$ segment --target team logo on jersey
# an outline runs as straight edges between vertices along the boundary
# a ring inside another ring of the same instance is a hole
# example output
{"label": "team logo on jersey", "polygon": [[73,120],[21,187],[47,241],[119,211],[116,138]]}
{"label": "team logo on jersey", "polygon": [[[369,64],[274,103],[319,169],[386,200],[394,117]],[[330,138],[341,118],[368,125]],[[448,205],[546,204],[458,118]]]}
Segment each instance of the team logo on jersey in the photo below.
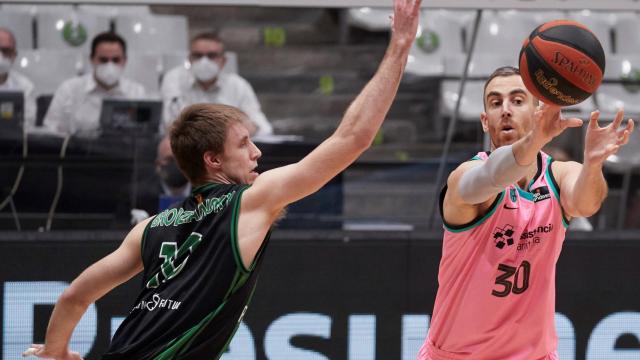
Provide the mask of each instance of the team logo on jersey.
{"label": "team logo on jersey", "polygon": [[554,227],[552,223],[545,225],[539,226],[530,230],[526,228],[523,232],[520,237],[520,241],[517,247],[517,251],[527,250],[533,247],[541,244],[543,239],[543,235],[554,231]]}
{"label": "team logo on jersey", "polygon": [[516,190],[513,188],[511,188],[510,191],[510,195],[511,201],[515,203],[517,201]]}
{"label": "team logo on jersey", "polygon": [[547,186],[542,186],[532,190],[533,195],[534,197],[533,201],[536,202],[544,200],[549,199],[551,195],[550,196],[549,190]]}
{"label": "team logo on jersey", "polygon": [[157,293],[152,296],[150,300],[142,300],[131,310],[146,310],[150,312],[157,309],[178,310],[182,302],[171,299],[167,299],[163,298]]}
{"label": "team logo on jersey", "polygon": [[515,233],[513,225],[508,224],[503,227],[497,227],[494,229],[493,238],[495,245],[498,249],[504,249],[505,245],[510,246],[514,244],[513,234]]}

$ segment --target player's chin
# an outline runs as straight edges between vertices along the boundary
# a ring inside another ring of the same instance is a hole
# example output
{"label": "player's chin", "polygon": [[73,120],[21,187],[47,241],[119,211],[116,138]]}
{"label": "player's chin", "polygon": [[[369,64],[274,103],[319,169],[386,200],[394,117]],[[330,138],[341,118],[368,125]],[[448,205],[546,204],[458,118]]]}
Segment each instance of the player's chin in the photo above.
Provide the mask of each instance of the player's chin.
{"label": "player's chin", "polygon": [[505,132],[501,132],[497,138],[496,145],[498,147],[514,144],[518,139],[518,135],[514,132],[510,132],[506,133]]}
{"label": "player's chin", "polygon": [[248,184],[252,184],[259,175],[259,173],[255,171],[251,171],[248,176],[247,178],[247,182]]}

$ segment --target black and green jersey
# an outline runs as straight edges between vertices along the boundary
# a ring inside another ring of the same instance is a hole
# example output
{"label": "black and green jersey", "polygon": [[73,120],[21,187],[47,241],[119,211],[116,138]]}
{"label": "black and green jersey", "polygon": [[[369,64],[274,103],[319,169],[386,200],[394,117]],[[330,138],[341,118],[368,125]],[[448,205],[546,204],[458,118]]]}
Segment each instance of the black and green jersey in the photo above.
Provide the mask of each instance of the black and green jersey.
{"label": "black and green jersey", "polygon": [[195,189],[191,195],[181,203],[158,214],[146,227],[142,242],[142,254],[144,269],[142,289],[130,313],[115,333],[108,351],[102,359],[152,360],[179,359],[218,359],[225,350],[237,328],[248,305],[256,284],[261,256],[268,239],[268,235],[250,268],[245,268],[240,257],[237,240],[237,227],[242,193],[249,186],[238,185],[208,184]]}

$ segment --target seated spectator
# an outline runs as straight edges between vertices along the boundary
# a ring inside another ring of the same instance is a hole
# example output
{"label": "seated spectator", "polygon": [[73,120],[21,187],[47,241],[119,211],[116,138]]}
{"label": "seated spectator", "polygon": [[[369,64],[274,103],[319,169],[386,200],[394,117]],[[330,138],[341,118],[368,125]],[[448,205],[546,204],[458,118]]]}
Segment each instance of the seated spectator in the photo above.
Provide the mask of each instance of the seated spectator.
{"label": "seated spectator", "polygon": [[175,120],[182,109],[187,106],[196,103],[217,103],[235,106],[246,113],[255,127],[252,131],[252,135],[267,135],[273,132],[272,127],[263,113],[257,98],[250,84],[243,78],[236,74],[230,73],[221,73],[226,61],[224,53],[224,45],[218,36],[213,33],[202,33],[191,39],[189,59],[191,65],[189,71],[182,66],[172,69],[165,74],[161,86],[161,91],[164,103],[164,123],[166,129]]}
{"label": "seated spectator", "polygon": [[147,218],[151,215],[157,214],[174,203],[182,200],[191,193],[191,185],[178,167],[174,159],[170,144],[169,136],[165,136],[158,144],[155,165],[155,169],[154,176],[141,180],[137,185],[138,192],[137,194],[135,208],[132,208],[128,192],[121,194],[121,206],[118,210],[117,218],[120,225],[128,226],[139,222]]}
{"label": "seated spectator", "polygon": [[25,98],[24,121],[25,130],[30,131],[35,125],[35,120],[36,108],[34,96],[34,85],[28,78],[12,69],[17,53],[16,48],[17,47],[16,40],[12,32],[5,28],[0,27],[0,91],[19,91],[23,92]]}
{"label": "seated spectator", "polygon": [[130,99],[143,98],[145,94],[144,87],[140,84],[122,77],[123,70],[126,64],[126,43],[120,36],[112,32],[106,32],[97,35],[92,41],[90,58],[92,66],[92,71],[84,76],[71,78],[62,83],[55,92],[50,106],[44,119],[44,126],[56,133],[87,138],[92,138],[99,135],[100,126],[99,121],[102,99],[107,98],[121,98]]}
{"label": "seated spectator", "polygon": [[157,149],[157,155],[155,163],[156,173],[159,179],[162,190],[160,196],[175,197],[187,197],[191,192],[191,185],[176,164],[172,151],[170,141],[168,136],[165,136],[160,142]]}

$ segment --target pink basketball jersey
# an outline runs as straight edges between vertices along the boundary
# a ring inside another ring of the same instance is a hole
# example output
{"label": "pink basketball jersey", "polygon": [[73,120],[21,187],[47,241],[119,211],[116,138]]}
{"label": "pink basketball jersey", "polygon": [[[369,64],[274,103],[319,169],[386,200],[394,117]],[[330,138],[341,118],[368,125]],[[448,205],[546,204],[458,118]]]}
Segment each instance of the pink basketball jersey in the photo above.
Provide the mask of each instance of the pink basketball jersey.
{"label": "pink basketball jersey", "polygon": [[[561,209],[559,189],[551,171],[551,157],[541,152],[537,158],[538,171],[525,190],[514,183],[498,195],[486,214],[463,226],[444,225],[443,253],[439,269],[439,287],[436,298],[429,332],[418,359],[443,360],[471,359],[476,360],[523,360],[556,359],[557,338],[554,323],[555,305],[555,268],[568,224]],[[489,155],[480,152],[474,159],[485,161]],[[441,197],[441,205],[445,189]]]}

